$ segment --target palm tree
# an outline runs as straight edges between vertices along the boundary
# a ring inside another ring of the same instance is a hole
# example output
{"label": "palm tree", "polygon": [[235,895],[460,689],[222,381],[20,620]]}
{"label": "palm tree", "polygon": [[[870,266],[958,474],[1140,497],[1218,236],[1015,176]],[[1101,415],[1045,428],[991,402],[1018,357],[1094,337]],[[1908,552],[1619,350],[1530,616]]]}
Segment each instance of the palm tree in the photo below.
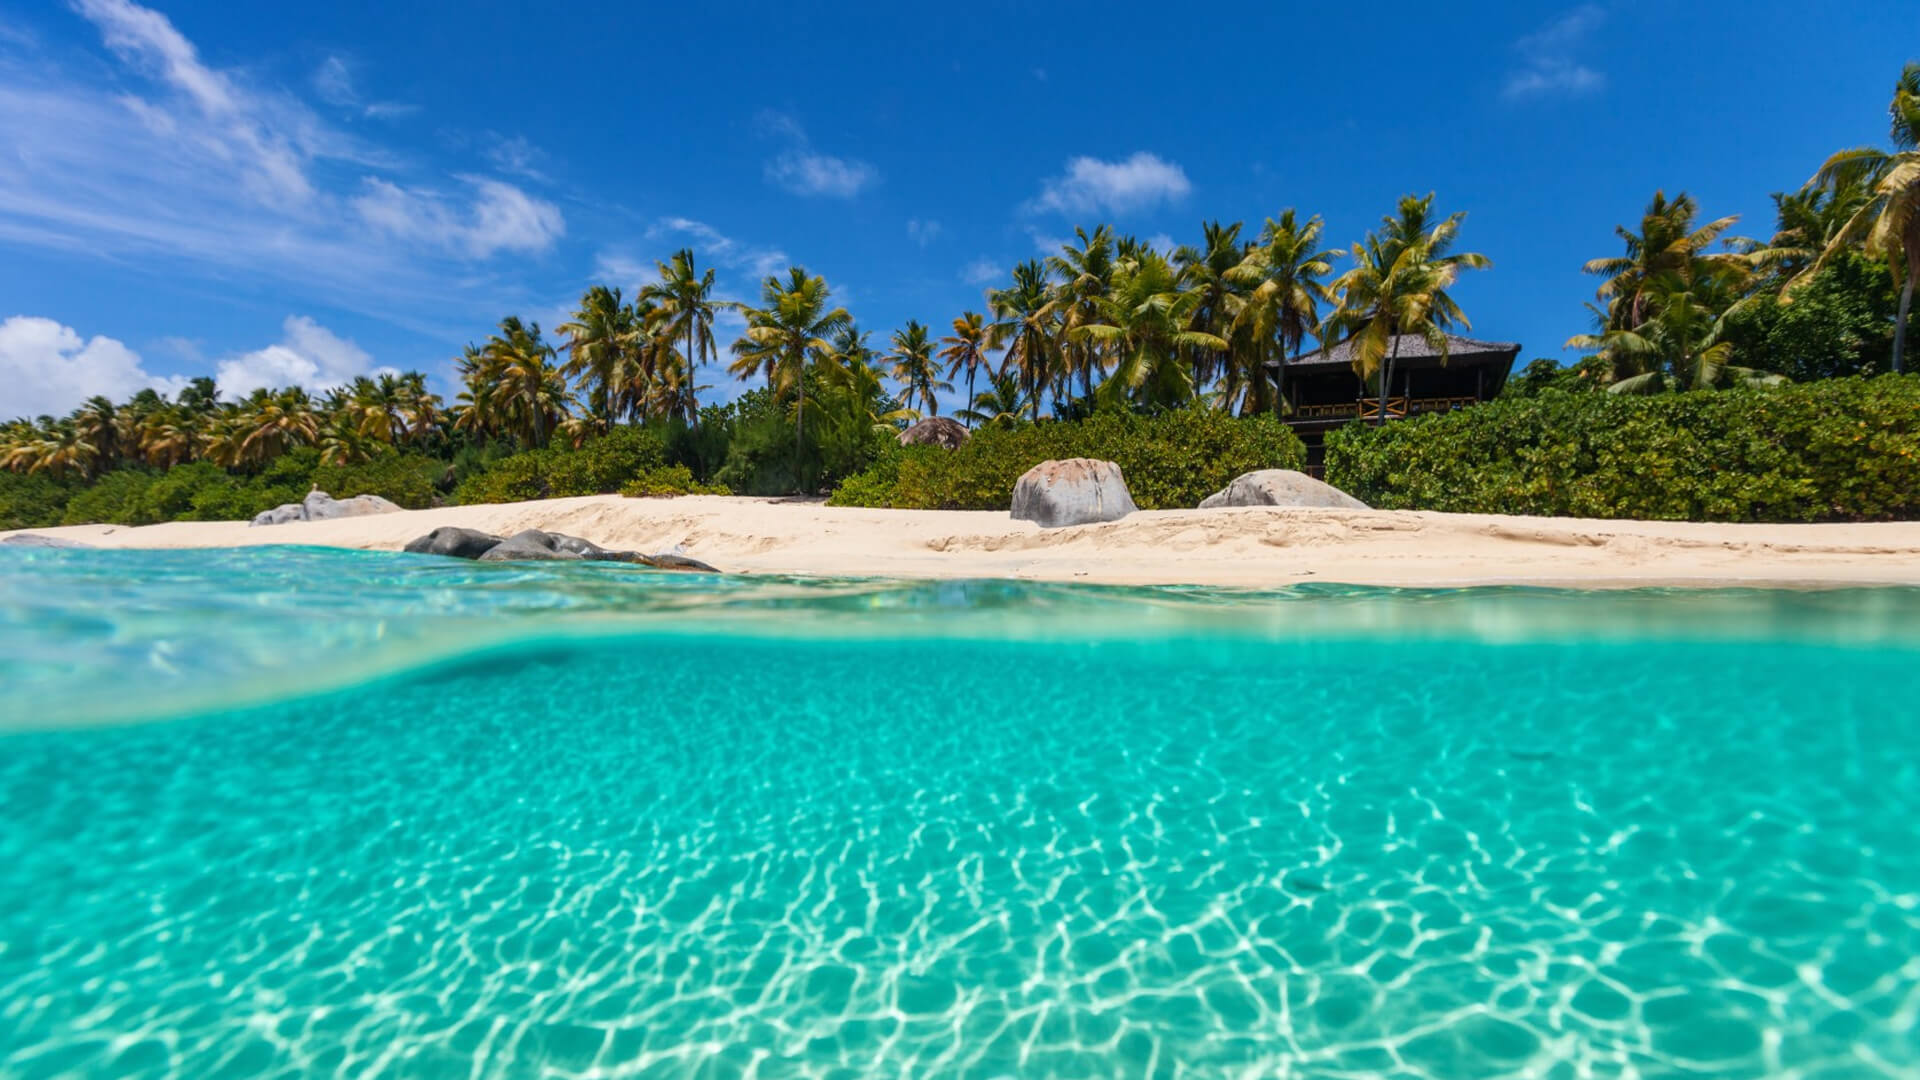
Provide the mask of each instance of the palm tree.
{"label": "palm tree", "polygon": [[1866,253],[1886,259],[1900,294],[1893,337],[1892,370],[1903,374],[1905,335],[1911,312],[1916,279],[1920,277],[1920,61],[1905,65],[1889,106],[1892,153],[1869,146],[1842,151],[1827,159],[1812,182],[1836,193],[1851,184],[1868,189],[1870,195],[1826,246],[1817,260],[1794,283],[1811,277],[1837,253],[1863,240]]}
{"label": "palm tree", "polygon": [[1231,328],[1232,339],[1243,346],[1231,354],[1245,362],[1229,365],[1224,399],[1229,408],[1244,394],[1244,413],[1263,411],[1273,404],[1266,394],[1273,388],[1266,380],[1266,364],[1299,356],[1305,337],[1319,326],[1319,305],[1332,302],[1332,293],[1321,278],[1331,272],[1333,252],[1318,249],[1324,225],[1318,215],[1300,223],[1291,207],[1277,219],[1268,219],[1257,244],[1227,276],[1252,289]]}
{"label": "palm tree", "polygon": [[1044,267],[1039,261],[1030,260],[1014,266],[1012,287],[989,292],[989,307],[1000,322],[994,331],[1010,343],[1002,363],[1019,372],[1024,381],[1033,419],[1038,421],[1040,389],[1049,382],[1054,370],[1052,323],[1056,309],[1055,298]]}
{"label": "palm tree", "polygon": [[823,277],[808,275],[802,267],[790,267],[786,282],[772,275],[763,280],[761,307],[745,309],[748,325],[743,337],[731,346],[736,359],[729,371],[738,378],[762,372],[776,395],[796,392],[796,469],[803,442],[805,398],[805,374],[810,364],[833,355],[834,347],[829,338],[850,326],[852,319],[843,307],[828,307],[831,290]]}
{"label": "palm tree", "polygon": [[1090,234],[1080,227],[1075,230],[1079,246],[1063,245],[1061,254],[1047,258],[1047,269],[1061,281],[1056,291],[1060,316],[1061,355],[1066,377],[1080,376],[1082,397],[1092,398],[1095,376],[1105,376],[1105,361],[1098,344],[1090,340],[1074,340],[1073,330],[1099,322],[1098,301],[1110,294],[1114,274],[1119,266],[1111,226],[1102,224]]}
{"label": "palm tree", "polygon": [[1757,386],[1776,385],[1786,381],[1783,376],[1732,365],[1733,345],[1722,337],[1731,318],[1759,297],[1739,298],[1745,276],[1718,272],[1695,280],[1680,272],[1666,272],[1646,284],[1648,318],[1631,329],[1607,329],[1602,334],[1575,337],[1569,347],[1592,348],[1610,364],[1614,381],[1607,388],[1612,393],[1645,394],[1670,389],[1706,389],[1724,385]]}
{"label": "palm tree", "polygon": [[1596,294],[1607,309],[1608,329],[1630,329],[1647,321],[1654,282],[1664,274],[1679,274],[1691,280],[1703,279],[1719,268],[1746,265],[1750,260],[1737,253],[1707,254],[1709,247],[1739,219],[1735,214],[1695,227],[1698,205],[1683,191],[1669,202],[1662,191],[1656,191],[1643,213],[1639,234],[1620,224],[1614,232],[1625,242],[1625,255],[1589,260],[1583,270],[1606,278]]}
{"label": "palm tree", "polygon": [[1173,263],[1179,269],[1178,283],[1181,290],[1198,294],[1188,318],[1187,328],[1222,341],[1222,346],[1191,346],[1183,350],[1189,354],[1195,388],[1212,383],[1226,366],[1228,347],[1225,337],[1245,306],[1247,288],[1236,281],[1233,271],[1242,264],[1250,249],[1239,241],[1242,223],[1204,222],[1202,247],[1182,245],[1173,253]]}
{"label": "palm tree", "polygon": [[80,438],[95,449],[95,455],[89,464],[91,468],[103,469],[111,466],[121,456],[126,441],[123,437],[125,419],[111,400],[103,396],[92,396],[73,414],[72,421]]}
{"label": "palm tree", "polygon": [[941,344],[947,346],[939,352],[939,358],[948,362],[947,378],[952,379],[962,370],[966,372],[967,386],[966,403],[971,404],[974,398],[975,377],[978,370],[987,363],[985,352],[991,345],[992,331],[980,313],[966,312],[952,323],[953,333],[941,339]]}
{"label": "palm tree", "polygon": [[972,401],[971,407],[956,413],[971,425],[1009,428],[1017,425],[1029,407],[1018,375],[1013,370],[988,371],[989,389],[981,391]]}
{"label": "palm tree", "polygon": [[1370,234],[1350,252],[1356,265],[1335,281],[1339,302],[1323,330],[1323,337],[1345,336],[1353,341],[1353,367],[1363,383],[1378,375],[1377,390],[1380,404],[1375,423],[1385,423],[1392,372],[1402,335],[1418,335],[1427,341],[1445,364],[1448,354],[1447,328],[1456,323],[1470,328],[1470,323],[1448,292],[1462,270],[1491,267],[1485,255],[1450,251],[1466,214],[1459,211],[1437,222],[1432,221],[1433,194],[1401,197],[1397,216],[1384,216],[1380,232]]}
{"label": "palm tree", "polygon": [[533,449],[545,446],[553,429],[568,415],[570,398],[564,377],[554,365],[554,348],[543,340],[538,323],[525,324],[515,315],[502,320],[499,331],[483,348],[498,383],[493,394],[504,416]]}
{"label": "palm tree", "polygon": [[739,306],[712,298],[715,274],[711,267],[701,273],[697,271],[692,250],[683,248],[672,256],[669,263],[657,263],[661,280],[642,288],[641,298],[657,303],[657,317],[660,336],[685,343],[681,353],[685,378],[680,385],[687,398],[684,407],[690,419],[697,418],[698,403],[694,393],[694,383],[700,363],[713,361],[718,353],[712,335],[712,323],[716,311]]}
{"label": "palm tree", "polygon": [[935,391],[952,391],[951,383],[940,380],[938,367],[934,361],[933,348],[926,326],[910,319],[904,329],[895,332],[891,338],[892,350],[886,358],[894,362],[889,375],[906,386],[905,405],[910,410],[917,399],[925,407],[925,415],[938,416],[938,404]]}
{"label": "palm tree", "polygon": [[1180,355],[1198,350],[1224,350],[1227,342],[1215,334],[1189,329],[1195,308],[1204,301],[1201,291],[1181,291],[1173,266],[1155,250],[1144,249],[1136,260],[1123,264],[1115,276],[1111,294],[1097,301],[1099,321],[1075,328],[1074,339],[1097,342],[1115,358],[1114,370],[1095,392],[1103,405],[1116,406],[1129,397],[1150,408],[1183,404],[1194,397],[1193,367],[1180,363]]}
{"label": "palm tree", "polygon": [[619,289],[595,284],[584,293],[572,319],[557,328],[569,358],[560,370],[565,377],[577,379],[586,390],[589,411],[601,421],[605,431],[611,431],[619,409],[620,387],[631,381],[633,358],[641,331],[632,307],[624,302]]}
{"label": "palm tree", "polygon": [[260,464],[279,456],[295,446],[312,445],[318,438],[319,422],[310,396],[298,386],[275,391],[258,390],[244,402],[237,418],[239,441],[230,454],[237,459],[236,464]]}

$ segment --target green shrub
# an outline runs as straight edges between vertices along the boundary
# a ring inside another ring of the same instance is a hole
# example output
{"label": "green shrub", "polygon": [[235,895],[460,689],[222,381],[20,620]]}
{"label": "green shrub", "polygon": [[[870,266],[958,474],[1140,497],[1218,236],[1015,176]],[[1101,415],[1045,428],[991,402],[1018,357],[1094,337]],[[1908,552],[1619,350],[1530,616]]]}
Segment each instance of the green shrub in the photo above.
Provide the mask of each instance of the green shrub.
{"label": "green shrub", "polygon": [[1267,468],[1300,468],[1305,448],[1288,427],[1272,417],[1239,418],[1204,408],[1189,408],[1148,417],[1124,413],[1100,413],[1086,420],[978,430],[963,447],[950,452],[931,447],[910,448],[890,454],[837,488],[829,504],[906,508],[1008,510],[1014,486],[1020,475],[1042,461],[1080,456],[1113,461],[1121,468],[1136,504],[1145,509],[1192,507],[1242,473]]}
{"label": "green shrub", "polygon": [[1457,412],[1373,427],[1356,424],[1328,435],[1327,480],[1375,506],[1449,511],[1674,520],[1727,521],[1875,520],[1920,517],[1920,375],[1837,379],[1771,389],[1710,391],[1644,397],[1548,392],[1536,398],[1503,399]]}
{"label": "green shrub", "polygon": [[664,450],[659,434],[645,428],[626,426],[590,440],[578,448],[559,446],[521,452],[495,462],[459,483],[452,500],[460,504],[497,503],[617,492],[629,481],[664,464]]}
{"label": "green shrub", "polygon": [[45,473],[17,473],[0,469],[0,530],[9,530],[48,527],[61,524],[68,500],[78,488],[77,482],[56,478]]}
{"label": "green shrub", "polygon": [[675,464],[652,469],[629,481],[620,489],[620,494],[629,497],[662,497],[691,494],[731,495],[726,486],[698,483],[687,466]]}
{"label": "green shrub", "polygon": [[437,482],[448,468],[447,464],[422,455],[409,453],[384,453],[364,463],[352,465],[322,465],[313,472],[312,484],[338,498],[344,499],[363,494],[379,495],[407,509],[421,509],[432,505]]}
{"label": "green shrub", "polygon": [[157,475],[144,469],[120,469],[103,474],[89,486],[77,492],[68,500],[61,521],[62,525],[97,524],[137,525],[153,523],[159,519],[151,514],[147,497]]}
{"label": "green shrub", "polygon": [[[225,516],[210,514],[203,517],[195,513],[196,506],[223,506],[241,500],[246,489],[244,485],[220,467],[207,462],[196,462],[173,467],[156,476],[144,495],[145,516],[152,521],[169,521],[181,519],[220,520]],[[236,514],[235,517],[250,517],[252,514]]]}

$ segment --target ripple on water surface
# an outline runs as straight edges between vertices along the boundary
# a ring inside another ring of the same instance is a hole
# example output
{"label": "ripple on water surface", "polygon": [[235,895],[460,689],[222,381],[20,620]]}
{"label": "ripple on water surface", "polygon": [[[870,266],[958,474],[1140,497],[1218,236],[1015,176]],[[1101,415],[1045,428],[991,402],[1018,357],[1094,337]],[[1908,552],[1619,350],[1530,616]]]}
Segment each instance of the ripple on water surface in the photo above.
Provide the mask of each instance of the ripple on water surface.
{"label": "ripple on water surface", "polygon": [[0,1076],[226,1076],[1871,1076],[1920,1070],[1920,766],[1907,705],[1917,687],[1913,651],[1765,639],[1491,643],[1455,634],[1273,638],[1197,632],[1091,638],[678,635],[629,628],[616,636],[517,646],[326,695],[148,725],[16,733],[0,741]]}

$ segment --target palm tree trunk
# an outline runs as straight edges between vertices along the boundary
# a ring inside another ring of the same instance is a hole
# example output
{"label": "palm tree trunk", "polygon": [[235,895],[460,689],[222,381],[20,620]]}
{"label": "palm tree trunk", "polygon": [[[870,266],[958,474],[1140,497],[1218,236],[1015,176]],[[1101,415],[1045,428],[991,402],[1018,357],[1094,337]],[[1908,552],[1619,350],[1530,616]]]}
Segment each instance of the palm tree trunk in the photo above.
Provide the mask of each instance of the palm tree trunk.
{"label": "palm tree trunk", "polygon": [[1386,418],[1387,400],[1394,362],[1397,360],[1398,334],[1393,337],[1388,357],[1382,369],[1379,388],[1378,409],[1376,420],[1376,427],[1383,426]]}
{"label": "palm tree trunk", "polygon": [[688,343],[687,363],[689,427],[697,427],[698,417],[697,391],[695,385],[696,360],[694,356],[696,323],[690,318],[687,333]]}
{"label": "palm tree trunk", "polygon": [[[965,411],[971,414],[976,407],[974,391],[977,364],[968,364],[967,395],[968,399]],[[973,421],[971,415],[966,418],[966,425],[969,431],[973,428]]]}
{"label": "palm tree trunk", "polygon": [[1910,246],[1906,279],[1903,285],[1896,320],[1892,349],[1892,371],[1896,374],[1904,374],[1904,355],[1905,335],[1911,312],[1916,277],[1920,277],[1920,247]]}
{"label": "palm tree trunk", "polygon": [[798,397],[796,411],[796,447],[795,466],[796,494],[805,494],[805,485],[803,477],[803,431],[805,398],[803,365],[800,379],[798,383]]}

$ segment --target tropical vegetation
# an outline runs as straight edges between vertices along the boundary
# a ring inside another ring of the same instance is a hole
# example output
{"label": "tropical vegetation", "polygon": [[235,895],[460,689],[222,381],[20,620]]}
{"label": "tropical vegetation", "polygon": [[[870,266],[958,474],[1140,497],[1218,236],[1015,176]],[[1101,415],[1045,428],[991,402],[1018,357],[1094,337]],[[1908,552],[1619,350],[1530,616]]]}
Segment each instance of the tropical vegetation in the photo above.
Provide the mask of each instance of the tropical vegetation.
{"label": "tropical vegetation", "polygon": [[[450,400],[420,372],[376,374],[326,388],[265,388],[234,395],[201,378],[170,395],[146,390],[123,402],[94,397],[71,413],[0,423],[0,528],[65,521],[246,516],[319,485],[344,495],[370,491],[409,505],[610,492],[829,493],[858,504],[973,506],[1003,503],[1010,470],[1036,453],[1098,452],[1125,465],[1141,505],[1176,505],[1218,478],[1206,453],[1240,465],[1297,463],[1297,442],[1275,425],[1292,410],[1270,372],[1277,361],[1345,341],[1361,385],[1391,386],[1403,341],[1416,337],[1445,359],[1451,332],[1472,327],[1456,291],[1464,273],[1490,268],[1487,256],[1461,249],[1467,219],[1429,194],[1404,196],[1373,230],[1344,250],[1329,246],[1321,219],[1287,207],[1258,226],[1205,220],[1193,243],[1161,248],[1105,224],[1079,228],[1058,251],[1017,264],[976,310],[876,333],[861,327],[824,276],[796,266],[758,281],[753,301],[730,300],[719,275],[689,248],[674,252],[634,294],[595,284],[552,332],[515,315],[452,360]],[[1637,222],[1615,228],[1621,249],[1585,264],[1599,280],[1576,364],[1535,361],[1506,381],[1507,403],[1385,426],[1383,410],[1329,442],[1328,470],[1389,505],[1571,507],[1598,513],[1607,484],[1584,479],[1559,501],[1488,495],[1485,483],[1443,491],[1434,477],[1513,468],[1565,440],[1526,445],[1482,428],[1502,416],[1533,432],[1532,416],[1569,426],[1565,439],[1654,437],[1661,422],[1750,423],[1775,432],[1779,414],[1746,393],[1880,410],[1904,399],[1898,387],[1800,389],[1794,385],[1904,371],[1920,257],[1920,63],[1902,71],[1890,106],[1890,146],[1847,149],[1819,164],[1800,188],[1774,194],[1775,226],[1766,240],[1738,237],[1736,217],[1707,215],[1687,192],[1655,192]],[[1619,498],[1620,512],[1717,516],[1870,516],[1907,512],[1898,500],[1838,497],[1814,481],[1796,496]],[[944,459],[895,445],[907,423],[941,414],[974,428],[978,445]],[[757,387],[722,404],[701,403],[720,364]],[[1701,460],[1724,472],[1763,468],[1757,457],[1708,441]],[[1556,399],[1602,389],[1624,404],[1571,406]],[[1585,473],[1527,473],[1534,477],[1615,476],[1582,450]],[[1686,395],[1734,391],[1724,406]]]}

